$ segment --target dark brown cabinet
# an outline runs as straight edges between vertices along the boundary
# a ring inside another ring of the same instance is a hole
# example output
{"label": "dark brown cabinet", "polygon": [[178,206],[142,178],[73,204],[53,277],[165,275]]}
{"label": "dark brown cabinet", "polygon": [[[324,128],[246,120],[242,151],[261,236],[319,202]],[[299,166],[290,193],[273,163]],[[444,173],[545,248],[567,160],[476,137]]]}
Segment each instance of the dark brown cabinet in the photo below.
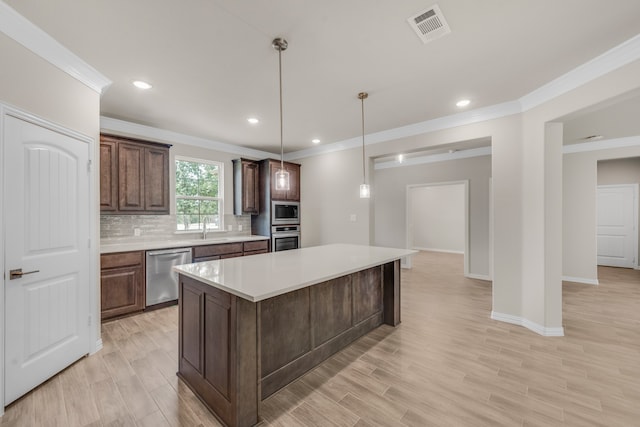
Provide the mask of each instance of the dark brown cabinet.
{"label": "dark brown cabinet", "polygon": [[118,176],[117,149],[116,143],[112,141],[106,140],[100,142],[100,211],[116,211],[118,207],[118,193],[117,180]]}
{"label": "dark brown cabinet", "polygon": [[259,163],[255,161],[244,159],[233,159],[234,186],[234,215],[241,215],[246,214],[257,215],[259,212],[259,180],[260,176],[259,171]]}
{"label": "dark brown cabinet", "polygon": [[193,247],[193,262],[201,262],[222,259],[244,256],[265,253],[267,253],[269,248],[269,240],[258,240],[260,241],[255,241],[231,243],[197,246]]}
{"label": "dark brown cabinet", "polygon": [[267,253],[269,252],[269,240],[259,240],[261,241],[256,241],[244,242],[243,247],[244,252],[243,253],[244,256]]}
{"label": "dark brown cabinet", "polygon": [[126,138],[105,135],[101,135],[101,210],[103,214],[169,214],[169,145],[160,144]]}
{"label": "dark brown cabinet", "polygon": [[101,255],[101,316],[102,320],[142,311],[145,307],[144,258],[144,251],[136,251]]}
{"label": "dark brown cabinet", "polygon": [[208,245],[197,246],[193,247],[193,262],[199,262],[219,259],[235,257],[243,255],[243,245],[242,241],[237,243],[232,243]]}
{"label": "dark brown cabinet", "polygon": [[271,200],[284,201],[300,201],[300,165],[294,163],[284,162],[283,166],[286,171],[289,172],[290,186],[290,190],[276,190],[275,184],[276,184],[275,174],[281,167],[281,162],[274,160],[269,160],[270,176],[270,182]]}

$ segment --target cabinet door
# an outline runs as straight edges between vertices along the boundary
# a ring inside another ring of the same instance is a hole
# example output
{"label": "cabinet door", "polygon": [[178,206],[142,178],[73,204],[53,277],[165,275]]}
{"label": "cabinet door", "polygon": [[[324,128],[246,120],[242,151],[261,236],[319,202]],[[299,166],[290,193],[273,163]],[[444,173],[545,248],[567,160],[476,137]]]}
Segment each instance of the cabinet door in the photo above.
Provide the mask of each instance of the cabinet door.
{"label": "cabinet door", "polygon": [[286,196],[288,201],[300,201],[300,166],[292,164],[286,164],[285,167],[290,175],[290,188]]}
{"label": "cabinet door", "polygon": [[144,149],[145,162],[144,171],[144,211],[152,213],[169,213],[169,149],[164,147],[148,147]]}
{"label": "cabinet door", "polygon": [[270,168],[271,186],[271,199],[281,201],[300,201],[300,165],[289,163],[284,163],[284,167],[287,172],[289,172],[289,180],[290,187],[288,191],[279,191],[275,189],[276,172],[281,169],[280,162],[273,160],[269,162]]}
{"label": "cabinet door", "polygon": [[118,176],[117,159],[117,144],[112,141],[102,141],[100,144],[100,211],[115,211],[118,207],[118,189],[117,180]]}
{"label": "cabinet door", "polygon": [[259,214],[259,166],[257,162],[248,162],[242,161],[242,209],[243,213],[254,214]]}
{"label": "cabinet door", "polygon": [[143,273],[141,265],[116,268],[103,269],[101,272],[101,318],[105,319],[130,313],[143,310],[144,308],[144,294]]}
{"label": "cabinet door", "polygon": [[[287,191],[283,190],[276,190],[275,184],[276,182],[276,173],[280,170],[281,166],[280,162],[274,161],[269,161],[270,171],[270,180],[271,200],[277,200],[281,201],[283,200],[287,200]],[[286,164],[285,169],[286,171]]]}
{"label": "cabinet door", "polygon": [[118,209],[121,211],[140,211],[144,210],[145,197],[144,196],[144,157],[145,147],[140,145],[125,143],[118,143],[118,180],[119,198]]}

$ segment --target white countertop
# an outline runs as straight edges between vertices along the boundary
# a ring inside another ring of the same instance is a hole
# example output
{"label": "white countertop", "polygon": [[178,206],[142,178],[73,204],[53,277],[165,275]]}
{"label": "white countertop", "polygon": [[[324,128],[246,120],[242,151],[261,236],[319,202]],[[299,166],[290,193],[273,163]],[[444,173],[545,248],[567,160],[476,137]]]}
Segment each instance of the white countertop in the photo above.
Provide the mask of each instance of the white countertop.
{"label": "white countertop", "polygon": [[259,301],[382,264],[416,253],[414,250],[368,246],[341,244],[328,245],[213,261],[175,266],[173,270],[199,281],[253,302]]}
{"label": "white countertop", "polygon": [[165,249],[217,244],[244,242],[251,241],[267,240],[270,238],[263,236],[252,235],[248,236],[235,236],[219,238],[212,237],[205,239],[164,239],[142,238],[120,239],[101,239],[100,252],[102,254],[132,251]]}

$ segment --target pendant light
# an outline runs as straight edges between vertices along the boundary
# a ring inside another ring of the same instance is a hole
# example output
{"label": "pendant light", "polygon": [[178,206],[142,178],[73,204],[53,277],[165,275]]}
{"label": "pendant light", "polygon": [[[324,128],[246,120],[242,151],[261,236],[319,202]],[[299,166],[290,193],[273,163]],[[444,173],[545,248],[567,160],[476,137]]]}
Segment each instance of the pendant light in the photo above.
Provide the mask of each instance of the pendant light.
{"label": "pendant light", "polygon": [[361,101],[362,119],[362,160],[363,178],[363,182],[360,186],[360,198],[370,198],[370,188],[366,181],[365,153],[365,139],[364,104],[364,100],[368,98],[368,93],[364,92],[358,93],[358,97]]}
{"label": "pendant light", "polygon": [[288,44],[286,40],[282,38],[275,38],[272,43],[273,48],[278,51],[279,67],[279,89],[280,111],[280,134],[281,156],[281,163],[280,168],[275,175],[275,189],[278,191],[288,191],[290,188],[290,181],[289,172],[284,168],[283,159],[283,117],[282,84],[282,63],[281,59],[282,51],[287,50]]}

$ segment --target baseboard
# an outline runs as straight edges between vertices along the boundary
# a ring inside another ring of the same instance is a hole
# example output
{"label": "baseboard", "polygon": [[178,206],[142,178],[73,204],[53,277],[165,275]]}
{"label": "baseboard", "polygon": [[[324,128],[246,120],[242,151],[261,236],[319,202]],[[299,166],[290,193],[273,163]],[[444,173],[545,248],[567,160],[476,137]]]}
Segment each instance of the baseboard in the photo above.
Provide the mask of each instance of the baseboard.
{"label": "baseboard", "polygon": [[548,328],[521,317],[492,311],[491,314],[491,319],[524,327],[540,335],[550,337],[559,337],[564,336],[564,331],[563,327]]}
{"label": "baseboard", "polygon": [[471,274],[465,274],[465,277],[472,279],[474,279],[486,281],[492,281],[492,280],[489,275]]}
{"label": "baseboard", "polygon": [[599,281],[596,279],[591,279],[576,277],[566,276],[562,276],[562,280],[572,282],[585,284],[592,285],[599,285]]}
{"label": "baseboard", "polygon": [[437,252],[444,253],[459,254],[464,255],[464,251],[459,251],[442,249],[432,248],[414,247],[411,249],[422,251]]}

